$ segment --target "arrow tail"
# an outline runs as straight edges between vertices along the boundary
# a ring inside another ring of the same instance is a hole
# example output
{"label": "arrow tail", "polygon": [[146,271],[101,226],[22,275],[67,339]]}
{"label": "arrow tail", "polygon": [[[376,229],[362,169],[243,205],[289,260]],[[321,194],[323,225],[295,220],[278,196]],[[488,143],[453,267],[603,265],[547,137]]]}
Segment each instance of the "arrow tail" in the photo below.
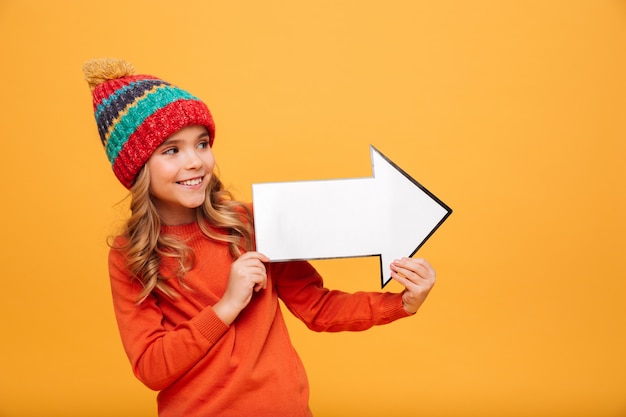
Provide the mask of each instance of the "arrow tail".
{"label": "arrow tail", "polygon": [[[375,199],[372,194],[373,178],[357,179],[295,182],[259,184],[253,185],[253,189],[255,224],[257,228],[257,249],[274,260],[337,258],[367,256],[378,254],[371,240],[371,234],[365,225],[373,222],[373,218],[377,212]],[[276,235],[282,238],[277,241],[272,237]]]}

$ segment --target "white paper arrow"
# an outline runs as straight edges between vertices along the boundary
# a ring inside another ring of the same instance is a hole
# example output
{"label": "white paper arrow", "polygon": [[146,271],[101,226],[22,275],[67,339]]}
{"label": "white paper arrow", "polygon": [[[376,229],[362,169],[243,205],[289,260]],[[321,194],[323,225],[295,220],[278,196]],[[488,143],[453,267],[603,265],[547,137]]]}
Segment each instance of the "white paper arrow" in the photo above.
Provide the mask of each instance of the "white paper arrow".
{"label": "white paper arrow", "polygon": [[273,261],[303,260],[354,257],[381,256],[381,287],[385,286],[391,278],[390,263],[397,258],[413,255],[445,220],[451,214],[452,210],[371,145],[373,177],[367,178],[252,184],[257,250],[266,255]]}

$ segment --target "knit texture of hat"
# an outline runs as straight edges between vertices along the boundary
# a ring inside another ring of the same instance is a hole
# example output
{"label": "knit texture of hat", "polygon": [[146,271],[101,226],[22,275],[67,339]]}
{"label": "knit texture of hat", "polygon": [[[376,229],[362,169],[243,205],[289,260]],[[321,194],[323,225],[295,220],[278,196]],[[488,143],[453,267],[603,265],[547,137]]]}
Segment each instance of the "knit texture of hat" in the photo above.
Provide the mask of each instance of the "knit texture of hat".
{"label": "knit texture of hat", "polygon": [[83,69],[85,76],[93,95],[93,107],[100,137],[115,175],[126,188],[131,188],[142,167],[164,140],[186,126],[196,124],[205,126],[208,130],[212,147],[215,131],[215,125],[208,107],[200,100],[187,92],[151,75],[136,75],[132,65],[122,60],[108,59],[96,59],[85,63]]}

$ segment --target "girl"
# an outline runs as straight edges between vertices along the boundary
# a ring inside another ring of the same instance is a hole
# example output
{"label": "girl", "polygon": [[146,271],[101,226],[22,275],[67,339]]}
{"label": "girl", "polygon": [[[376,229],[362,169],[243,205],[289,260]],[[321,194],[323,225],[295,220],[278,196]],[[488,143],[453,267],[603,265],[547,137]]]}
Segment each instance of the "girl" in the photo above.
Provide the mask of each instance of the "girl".
{"label": "girl", "polygon": [[115,175],[131,194],[131,214],[121,235],[115,238],[110,251],[109,264],[113,303],[121,338],[135,375],[148,387],[158,391],[158,410],[161,417],[227,416],[240,417],[312,416],[308,405],[309,388],[304,368],[290,341],[278,301],[279,297],[291,312],[314,331],[359,331],[415,314],[435,283],[435,272],[425,260],[404,258],[392,263],[392,277],[406,288],[399,294],[362,292],[351,294],[325,289],[319,275],[308,262],[269,263],[268,257],[255,251],[251,207],[234,200],[214,173],[215,162],[211,148],[215,134],[213,119],[206,105],[191,94],[153,76],[135,74],[131,65],[123,61],[103,59],[87,62],[83,69],[93,95],[93,105],[99,133]]}

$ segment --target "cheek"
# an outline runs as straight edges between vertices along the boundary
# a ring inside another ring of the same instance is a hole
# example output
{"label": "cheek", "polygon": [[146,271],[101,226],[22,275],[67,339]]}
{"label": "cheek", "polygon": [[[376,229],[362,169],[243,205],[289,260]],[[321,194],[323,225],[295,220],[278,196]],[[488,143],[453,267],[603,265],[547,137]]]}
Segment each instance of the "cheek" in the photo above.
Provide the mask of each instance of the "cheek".
{"label": "cheek", "polygon": [[169,164],[157,158],[158,159],[150,159],[147,164],[149,169],[150,179],[151,184],[157,183],[172,176],[175,171]]}
{"label": "cheek", "polygon": [[213,154],[211,153],[213,152],[209,152],[209,153],[205,159],[205,164],[209,169],[212,172],[214,170],[215,164],[215,159]]}

